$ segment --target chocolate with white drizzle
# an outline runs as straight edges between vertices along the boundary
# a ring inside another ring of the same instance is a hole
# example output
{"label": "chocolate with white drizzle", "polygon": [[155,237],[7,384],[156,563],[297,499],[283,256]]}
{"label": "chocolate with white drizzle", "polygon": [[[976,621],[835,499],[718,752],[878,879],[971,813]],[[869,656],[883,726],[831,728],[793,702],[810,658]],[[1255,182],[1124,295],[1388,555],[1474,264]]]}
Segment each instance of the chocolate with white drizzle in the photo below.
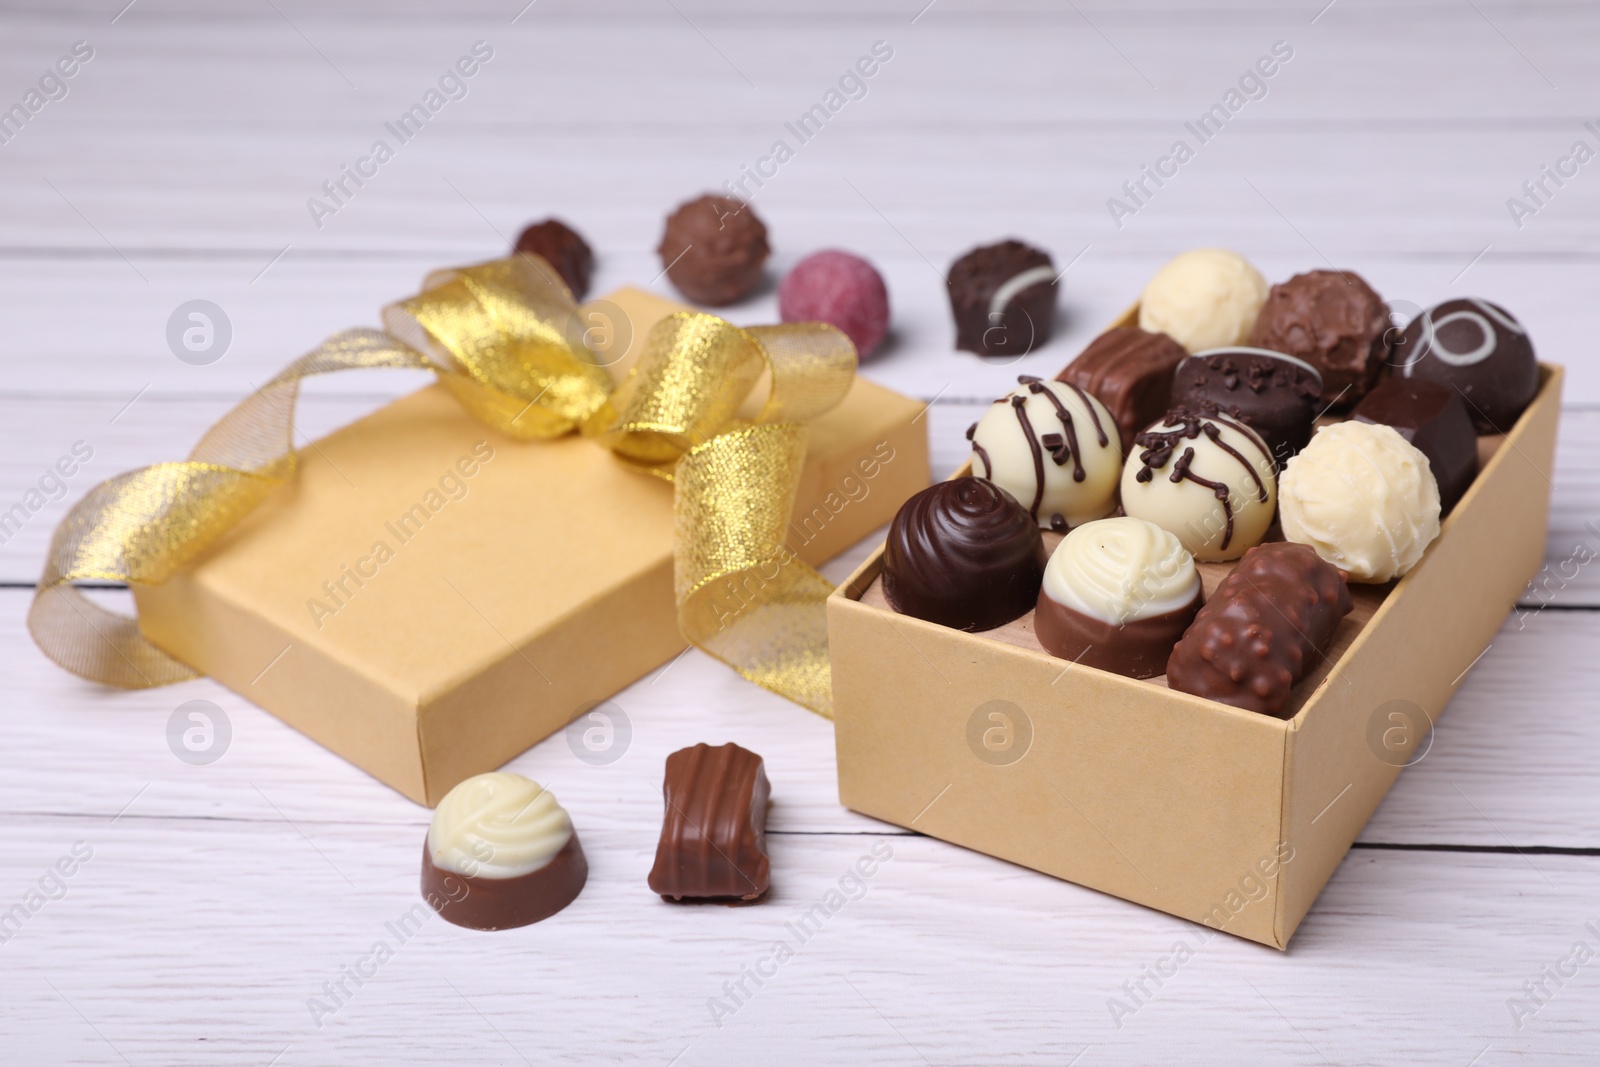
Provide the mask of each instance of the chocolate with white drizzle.
{"label": "chocolate with white drizzle", "polygon": [[1122,475],[1121,490],[1124,512],[1151,521],[1175,534],[1198,561],[1234,560],[1263,539],[1275,512],[1277,488],[1273,455],[1261,437],[1246,425],[1213,409],[1179,406],[1135,438],[1136,454],[1129,456]]}
{"label": "chocolate with white drizzle", "polygon": [[1116,482],[1121,466],[1121,447],[1114,420],[1102,403],[1076,385],[1020,375],[1018,388],[1000,398],[968,432],[974,451],[973,472],[1000,485],[1019,500],[1039,525],[1059,532],[1109,514],[1115,507]]}

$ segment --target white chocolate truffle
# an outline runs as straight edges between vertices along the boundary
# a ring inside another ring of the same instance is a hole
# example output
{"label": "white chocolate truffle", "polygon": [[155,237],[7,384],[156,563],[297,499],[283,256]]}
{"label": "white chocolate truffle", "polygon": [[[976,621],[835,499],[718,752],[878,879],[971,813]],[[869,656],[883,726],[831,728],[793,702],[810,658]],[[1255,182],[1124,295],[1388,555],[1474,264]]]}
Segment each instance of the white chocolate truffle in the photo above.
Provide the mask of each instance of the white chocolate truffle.
{"label": "white chocolate truffle", "polygon": [[1286,539],[1311,546],[1323,560],[1347,572],[1351,581],[1383,583],[1408,573],[1440,531],[1440,495],[1427,458],[1389,425],[1349,421],[1323,427],[1300,454],[1290,460],[1282,478],[1282,525]]}
{"label": "white chocolate truffle", "polygon": [[1145,331],[1164,333],[1176,340],[1192,354],[1218,347],[1240,345],[1247,340],[1268,294],[1268,285],[1258,270],[1237,253],[1220,249],[1202,248],[1184,252],[1166,263],[1147,283],[1140,300],[1139,327]]}
{"label": "white chocolate truffle", "polygon": [[1195,414],[1179,407],[1137,436],[1121,478],[1121,499],[1126,515],[1148,520],[1173,533],[1198,561],[1234,560],[1263,539],[1274,517],[1277,493],[1275,467],[1270,450],[1252,429],[1228,416]]}
{"label": "white chocolate truffle", "polygon": [[1190,608],[1202,586],[1194,560],[1174,534],[1146,520],[1132,517],[1113,517],[1087,523],[1069,532],[1052,554],[1044,572],[1043,592],[1057,603],[1108,624],[1119,625]]}
{"label": "white chocolate truffle", "polygon": [[490,772],[469,778],[452,788],[439,803],[428,831],[427,846],[435,867],[471,877],[501,879],[522,876],[547,866],[573,836],[572,820],[550,792],[528,778],[509,772]]}
{"label": "white chocolate truffle", "polygon": [[968,433],[974,447],[973,472],[1008,490],[1042,527],[1059,531],[1105,516],[1114,510],[1117,479],[1122,460],[1117,423],[1103,403],[1075,385],[1023,376],[1017,389],[996,401]]}

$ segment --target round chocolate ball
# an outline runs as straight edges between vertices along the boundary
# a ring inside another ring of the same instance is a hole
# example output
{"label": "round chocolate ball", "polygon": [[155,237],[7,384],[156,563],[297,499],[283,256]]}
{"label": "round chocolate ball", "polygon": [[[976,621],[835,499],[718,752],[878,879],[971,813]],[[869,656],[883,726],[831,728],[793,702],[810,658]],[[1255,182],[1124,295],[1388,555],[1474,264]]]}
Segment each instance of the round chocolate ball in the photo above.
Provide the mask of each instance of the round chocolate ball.
{"label": "round chocolate ball", "polygon": [[667,276],[681,293],[697,303],[713,306],[729,305],[751,294],[761,282],[763,264],[770,253],[766,228],[749,205],[735,198],[709,195],[681,204],[668,218],[658,251]]}
{"label": "round chocolate ball", "polygon": [[985,479],[965,475],[933,486],[908,499],[891,523],[884,556],[883,590],[892,608],[901,613],[968,632],[992,629],[1023,615],[1036,604],[1048,556],[1039,527],[1011,494]]}
{"label": "round chocolate ball", "polygon": [[527,227],[518,238],[514,248],[515,253],[538,255],[549,263],[566,283],[574,298],[581,301],[587,295],[593,264],[593,254],[589,246],[577,232],[558,219],[551,218]]}
{"label": "round chocolate ball", "polygon": [[868,261],[845,251],[825,250],[813,254],[800,261],[780,283],[778,294],[781,321],[786,322],[825,322],[834,326],[851,338],[861,359],[868,358],[885,336],[889,319],[888,294],[882,277]]}
{"label": "round chocolate ball", "polygon": [[1483,433],[1507,433],[1538,391],[1538,367],[1528,333],[1509,312],[1495,304],[1475,298],[1459,298],[1443,302],[1412,320],[1397,342],[1393,362],[1402,377],[1434,381],[1453,388],[1462,396],[1476,428]]}
{"label": "round chocolate ball", "polygon": [[1341,410],[1352,406],[1374,383],[1388,353],[1391,322],[1385,301],[1359,276],[1349,271],[1313,270],[1272,286],[1248,339],[1248,346],[1284,353],[1309,363],[1321,374],[1324,402]]}

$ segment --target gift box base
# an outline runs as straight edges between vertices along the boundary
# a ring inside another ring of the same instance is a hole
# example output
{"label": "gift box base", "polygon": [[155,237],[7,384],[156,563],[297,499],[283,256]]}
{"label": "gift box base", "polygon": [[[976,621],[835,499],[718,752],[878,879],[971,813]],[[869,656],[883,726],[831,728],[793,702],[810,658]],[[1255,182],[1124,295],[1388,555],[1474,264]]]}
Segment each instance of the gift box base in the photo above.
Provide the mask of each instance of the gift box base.
{"label": "gift box base", "polygon": [[[436,384],[403,398],[301,450],[298,475],[194,564],[160,586],[135,588],[141,628],[151,641],[420,803],[432,805],[460,780],[496,768],[683,650],[674,603],[672,486],[628,468],[603,448],[578,436],[522,443],[487,430]],[[924,405],[858,378],[844,402],[812,424],[788,544],[815,566],[889,522],[902,501],[929,482]],[[635,339],[680,306],[635,289],[604,298],[630,320]]]}
{"label": "gift box base", "polygon": [[[881,596],[881,549],[829,599],[840,800],[853,810],[1268,945],[1284,949],[1310,906],[1417,747],[1543,561],[1562,373],[1543,365],[1539,395],[1504,440],[1482,442],[1493,454],[1419,566],[1392,586],[1351,586],[1356,603],[1326,661],[1298,684],[1287,720],[1244,711],[1166,688],[1163,679],[1138,681],[1054,658],[1042,651],[1027,619],[988,633],[969,634],[893,613]],[[1202,565],[1209,593],[1229,565]]]}

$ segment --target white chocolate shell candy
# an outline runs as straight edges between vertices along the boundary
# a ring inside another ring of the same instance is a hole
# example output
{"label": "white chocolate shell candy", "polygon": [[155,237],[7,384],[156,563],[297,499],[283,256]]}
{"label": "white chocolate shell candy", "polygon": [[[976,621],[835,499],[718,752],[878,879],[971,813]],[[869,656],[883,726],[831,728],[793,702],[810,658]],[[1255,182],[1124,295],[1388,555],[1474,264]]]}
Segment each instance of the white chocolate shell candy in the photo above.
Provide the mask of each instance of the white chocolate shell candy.
{"label": "white chocolate shell candy", "polygon": [[492,772],[471,777],[451,789],[437,805],[426,842],[435,867],[473,877],[499,879],[518,877],[543,868],[561,851],[573,834],[571,819],[549,791],[528,778],[508,772]]}
{"label": "white chocolate shell candy", "polygon": [[1201,248],[1184,252],[1161,267],[1147,284],[1140,298],[1139,327],[1145,331],[1164,333],[1181,343],[1192,355],[1212,348],[1244,344],[1268,295],[1268,284],[1257,269],[1237,253],[1220,249]]}
{"label": "white chocolate shell candy", "polygon": [[1440,530],[1440,496],[1427,457],[1388,425],[1350,421],[1323,427],[1300,454],[1290,460],[1282,478],[1281,522],[1286,539],[1311,546],[1323,560],[1347,572],[1351,581],[1381,583],[1402,576],[1416,564]]}
{"label": "white chocolate shell candy", "polygon": [[1051,600],[1113,626],[1179,611],[1193,604],[1202,584],[1192,557],[1175,535],[1151,522],[1134,517],[1116,517],[1089,522],[1070,531],[1053,552],[1044,573],[1043,591]]}
{"label": "white chocolate shell candy", "polygon": [[1114,511],[1117,477],[1122,463],[1119,433],[1114,419],[1101,401],[1074,385],[1021,375],[1018,388],[995,402],[967,434],[973,445],[973,472],[1003,487],[1025,507],[1040,526],[1061,532]]}
{"label": "white chocolate shell candy", "polygon": [[1275,465],[1270,450],[1252,429],[1228,416],[1196,413],[1177,407],[1137,436],[1121,478],[1121,500],[1126,515],[1147,520],[1173,533],[1198,561],[1234,560],[1263,539],[1273,519],[1277,495]]}

